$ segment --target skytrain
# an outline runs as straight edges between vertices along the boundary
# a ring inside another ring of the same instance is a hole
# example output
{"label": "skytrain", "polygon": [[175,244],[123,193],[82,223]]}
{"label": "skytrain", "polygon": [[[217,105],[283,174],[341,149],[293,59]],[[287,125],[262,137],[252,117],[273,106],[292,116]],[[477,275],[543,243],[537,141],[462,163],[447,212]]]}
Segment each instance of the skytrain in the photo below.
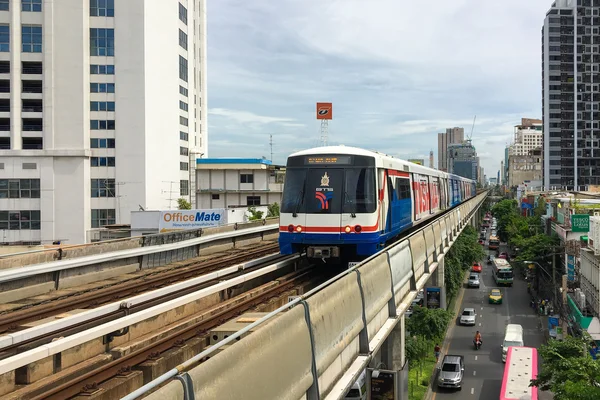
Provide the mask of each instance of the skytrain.
{"label": "skytrain", "polygon": [[408,229],[429,219],[475,196],[476,192],[476,181],[422,166],[377,152],[347,146],[330,146],[308,149],[288,156],[283,196],[280,213],[279,245],[281,254],[305,252],[308,258],[329,261],[355,262],[378,252]]}

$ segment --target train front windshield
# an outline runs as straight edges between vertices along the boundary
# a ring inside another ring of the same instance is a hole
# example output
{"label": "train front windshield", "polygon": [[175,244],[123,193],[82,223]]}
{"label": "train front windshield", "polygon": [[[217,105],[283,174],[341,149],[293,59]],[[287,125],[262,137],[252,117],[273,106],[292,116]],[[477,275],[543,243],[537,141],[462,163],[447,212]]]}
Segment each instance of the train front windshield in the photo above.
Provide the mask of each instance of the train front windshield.
{"label": "train front windshield", "polygon": [[291,157],[288,161],[281,211],[283,213],[332,214],[346,213],[374,213],[377,208],[376,174],[373,158],[369,157],[342,155],[319,155],[317,156],[305,156]]}

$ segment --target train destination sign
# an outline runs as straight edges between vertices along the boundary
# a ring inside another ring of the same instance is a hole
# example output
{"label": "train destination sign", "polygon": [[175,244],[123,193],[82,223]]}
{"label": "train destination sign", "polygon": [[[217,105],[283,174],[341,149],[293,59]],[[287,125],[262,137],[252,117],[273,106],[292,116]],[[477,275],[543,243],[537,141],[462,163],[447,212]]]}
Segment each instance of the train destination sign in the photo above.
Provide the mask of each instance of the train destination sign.
{"label": "train destination sign", "polygon": [[335,155],[330,156],[309,156],[305,158],[305,163],[311,165],[322,165],[329,164],[346,165],[351,164],[351,156],[347,155],[340,155],[342,156]]}

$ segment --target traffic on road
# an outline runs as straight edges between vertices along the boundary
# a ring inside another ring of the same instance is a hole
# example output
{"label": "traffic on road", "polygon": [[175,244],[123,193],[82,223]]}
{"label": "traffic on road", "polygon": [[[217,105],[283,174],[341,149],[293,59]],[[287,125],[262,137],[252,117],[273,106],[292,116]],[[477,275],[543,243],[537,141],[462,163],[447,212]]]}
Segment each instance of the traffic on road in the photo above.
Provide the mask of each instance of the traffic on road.
{"label": "traffic on road", "polygon": [[[503,245],[496,246],[496,236],[490,234],[496,230],[495,219],[485,220],[479,238],[485,242],[487,254],[486,259],[472,266],[467,280],[457,300],[458,315],[455,323],[451,323],[446,340],[441,349],[440,359],[431,390],[428,394],[427,399],[505,399],[502,391],[513,390],[519,386],[528,387],[529,379],[516,380],[512,378],[515,373],[505,361],[512,353],[508,350],[517,347],[532,348],[537,357],[535,350],[543,343],[544,337],[541,319],[530,306],[530,296],[527,290],[527,283],[517,274],[513,274],[508,261],[509,256]],[[530,399],[538,398],[543,400],[552,399],[552,394],[545,392],[537,392],[537,388],[529,388]],[[537,371],[538,365],[527,366],[532,374]],[[491,251],[487,245],[491,236],[493,242]],[[447,371],[459,365],[460,371]],[[445,361],[454,364],[446,366]],[[512,382],[504,382],[505,378]]]}

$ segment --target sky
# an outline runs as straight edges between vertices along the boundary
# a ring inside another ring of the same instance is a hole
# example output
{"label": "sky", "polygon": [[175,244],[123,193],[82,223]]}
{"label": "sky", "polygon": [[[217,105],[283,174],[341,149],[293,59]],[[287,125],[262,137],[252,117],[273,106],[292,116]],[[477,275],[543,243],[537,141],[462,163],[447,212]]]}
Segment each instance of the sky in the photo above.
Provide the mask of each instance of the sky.
{"label": "sky", "polygon": [[271,158],[269,141],[272,134],[273,163],[284,164],[288,154],[320,145],[320,122],[316,120],[316,102],[333,102],[333,120],[329,122],[329,144],[341,144],[379,151],[404,159],[428,157],[432,149],[437,167],[437,133],[454,126],[464,127],[466,136],[471,135],[487,177],[495,177],[506,146],[512,140],[514,127],[522,117],[541,118],[541,27],[552,0],[506,0],[502,1],[462,0],[218,0],[208,2],[208,157],[226,157]]}

